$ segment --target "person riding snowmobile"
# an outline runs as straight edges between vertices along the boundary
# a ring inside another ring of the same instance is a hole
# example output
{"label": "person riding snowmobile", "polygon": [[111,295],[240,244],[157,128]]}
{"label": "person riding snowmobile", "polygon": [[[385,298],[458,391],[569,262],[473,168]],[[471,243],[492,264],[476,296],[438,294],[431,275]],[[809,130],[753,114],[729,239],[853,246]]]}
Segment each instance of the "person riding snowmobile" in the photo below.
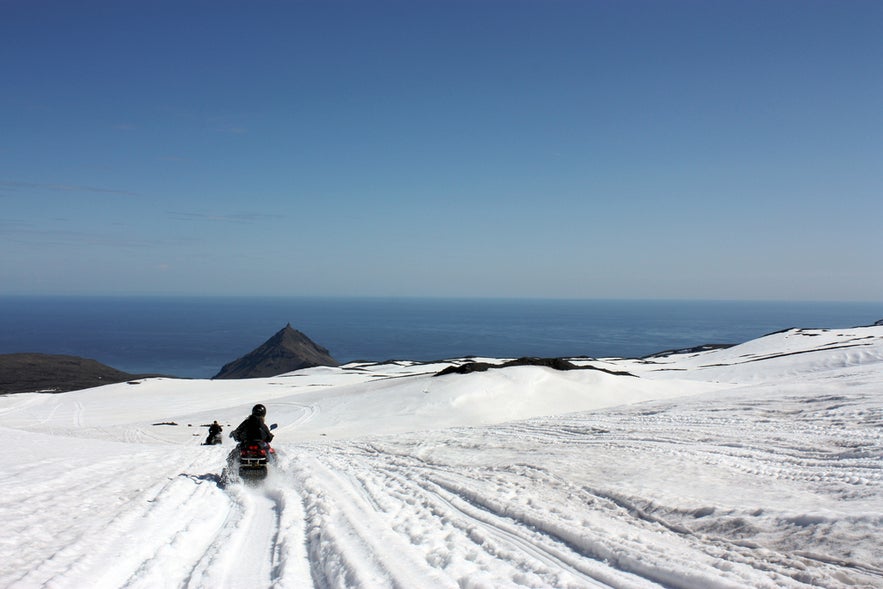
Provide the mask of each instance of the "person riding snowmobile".
{"label": "person riding snowmobile", "polygon": [[250,416],[245,419],[230,435],[236,442],[253,441],[258,441],[271,442],[274,436],[264,421],[266,414],[266,410],[265,406],[261,404],[257,404],[253,408]]}
{"label": "person riding snowmobile", "polygon": [[240,444],[229,453],[227,460],[228,468],[232,468],[239,455],[241,443],[259,441],[270,443],[274,437],[269,428],[264,422],[266,411],[265,405],[257,404],[253,408],[250,416],[245,419],[238,427],[228,435]]}
{"label": "person riding snowmobile", "polygon": [[223,429],[217,421],[216,419],[209,427],[208,435],[206,440],[205,445],[211,445],[216,443],[221,444],[221,439],[220,435]]}

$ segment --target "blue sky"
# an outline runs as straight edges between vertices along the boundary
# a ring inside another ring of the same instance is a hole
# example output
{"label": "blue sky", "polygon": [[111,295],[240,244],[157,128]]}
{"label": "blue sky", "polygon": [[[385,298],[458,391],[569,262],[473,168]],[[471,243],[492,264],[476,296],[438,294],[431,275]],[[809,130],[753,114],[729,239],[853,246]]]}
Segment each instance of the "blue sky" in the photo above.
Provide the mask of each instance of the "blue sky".
{"label": "blue sky", "polygon": [[146,294],[883,300],[883,1],[670,1],[458,0],[253,2],[0,0],[0,294]]}

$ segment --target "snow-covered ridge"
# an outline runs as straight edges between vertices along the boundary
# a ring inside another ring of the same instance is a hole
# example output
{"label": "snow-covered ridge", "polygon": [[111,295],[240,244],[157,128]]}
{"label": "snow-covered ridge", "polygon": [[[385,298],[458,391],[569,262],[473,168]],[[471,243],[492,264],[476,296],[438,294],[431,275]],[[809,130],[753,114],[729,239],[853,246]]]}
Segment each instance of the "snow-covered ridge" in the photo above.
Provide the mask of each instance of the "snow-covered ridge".
{"label": "snow-covered ridge", "polygon": [[[0,397],[0,431],[8,443],[0,458],[0,517],[8,526],[0,547],[0,587],[220,587],[237,585],[287,587],[883,587],[883,381],[883,326],[832,330],[793,329],[729,348],[640,359],[571,359],[574,364],[633,374],[520,366],[475,373],[433,376],[446,367],[477,360],[501,364],[505,359],[456,359],[430,364],[403,361],[314,368],[270,378],[230,381],[150,379],[61,394],[22,394]],[[220,486],[218,476],[231,446],[200,446],[212,419],[234,428],[256,401],[265,404],[276,429],[280,466],[263,487]]]}

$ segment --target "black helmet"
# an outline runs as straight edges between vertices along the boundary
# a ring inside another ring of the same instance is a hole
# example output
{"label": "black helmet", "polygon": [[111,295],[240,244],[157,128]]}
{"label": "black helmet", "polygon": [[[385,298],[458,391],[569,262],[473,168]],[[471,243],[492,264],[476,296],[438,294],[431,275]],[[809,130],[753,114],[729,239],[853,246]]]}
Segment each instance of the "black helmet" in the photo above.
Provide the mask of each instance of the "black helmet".
{"label": "black helmet", "polygon": [[262,404],[258,404],[253,407],[252,411],[252,415],[260,417],[265,417],[266,413],[266,407]]}

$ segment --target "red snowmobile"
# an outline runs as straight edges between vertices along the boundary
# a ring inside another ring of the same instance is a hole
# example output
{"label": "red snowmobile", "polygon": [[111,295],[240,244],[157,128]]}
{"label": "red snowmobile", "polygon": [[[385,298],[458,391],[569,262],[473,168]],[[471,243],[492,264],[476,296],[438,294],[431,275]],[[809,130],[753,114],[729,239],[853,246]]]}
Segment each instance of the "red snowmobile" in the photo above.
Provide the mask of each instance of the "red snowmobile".
{"label": "red snowmobile", "polygon": [[264,479],[267,475],[269,466],[275,463],[275,452],[268,442],[261,441],[247,441],[239,444],[238,449],[238,473],[241,478],[254,479]]}
{"label": "red snowmobile", "polygon": [[[227,466],[221,476],[222,482],[227,483],[241,479],[247,482],[252,481],[259,481],[267,477],[268,470],[276,461],[275,451],[268,442],[260,440],[242,440],[228,456]],[[272,430],[277,428],[277,424],[271,424],[268,429]]]}

